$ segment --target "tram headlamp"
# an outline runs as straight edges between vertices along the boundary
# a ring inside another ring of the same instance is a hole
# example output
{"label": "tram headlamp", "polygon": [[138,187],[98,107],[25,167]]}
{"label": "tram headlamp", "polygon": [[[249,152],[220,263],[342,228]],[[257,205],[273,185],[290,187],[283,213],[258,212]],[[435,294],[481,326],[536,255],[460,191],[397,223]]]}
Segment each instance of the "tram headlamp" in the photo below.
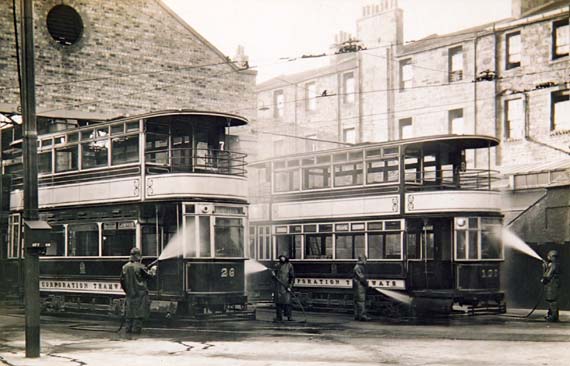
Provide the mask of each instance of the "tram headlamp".
{"label": "tram headlamp", "polygon": [[467,221],[465,218],[457,218],[456,221],[457,226],[460,227],[464,227],[466,225]]}

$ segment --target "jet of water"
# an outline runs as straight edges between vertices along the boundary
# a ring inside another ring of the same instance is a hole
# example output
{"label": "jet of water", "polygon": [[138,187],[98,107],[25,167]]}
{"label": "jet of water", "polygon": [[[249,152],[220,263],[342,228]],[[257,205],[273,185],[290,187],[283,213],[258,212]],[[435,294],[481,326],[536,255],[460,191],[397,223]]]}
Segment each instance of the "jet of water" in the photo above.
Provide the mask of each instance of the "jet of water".
{"label": "jet of water", "polygon": [[504,246],[507,246],[522,253],[537,259],[543,262],[545,262],[530,246],[517,236],[513,232],[506,228],[501,229],[501,238]]}
{"label": "jet of water", "polygon": [[381,288],[376,288],[376,287],[373,289],[395,300],[405,304],[410,305],[412,304],[413,298],[405,294],[396,291],[383,289]]}
{"label": "jet of water", "polygon": [[247,259],[245,262],[245,268],[244,270],[246,275],[250,274],[257,273],[268,270],[270,269],[264,265],[253,259]]}
{"label": "jet of water", "polygon": [[[185,244],[184,239],[185,235],[182,229],[179,229],[163,249],[158,259],[158,261],[164,260],[177,257],[184,255],[184,248]],[[188,240],[193,237],[193,230],[190,226],[186,231],[187,233],[186,238],[187,242]]]}

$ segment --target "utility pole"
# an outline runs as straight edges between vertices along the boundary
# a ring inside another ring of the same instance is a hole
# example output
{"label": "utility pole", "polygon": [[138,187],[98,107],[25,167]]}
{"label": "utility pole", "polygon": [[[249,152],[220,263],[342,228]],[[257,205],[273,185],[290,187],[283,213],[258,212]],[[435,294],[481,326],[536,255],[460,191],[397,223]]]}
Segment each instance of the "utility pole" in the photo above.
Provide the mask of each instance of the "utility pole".
{"label": "utility pole", "polygon": [[[23,216],[24,222],[38,220],[38,202],[37,157],[37,129],[35,103],[34,41],[33,32],[33,7],[32,0],[20,0],[21,40],[22,47],[21,58],[22,62],[21,75],[22,84],[20,88],[21,103],[23,120],[23,149],[24,207]],[[36,358],[40,356],[40,317],[39,274],[39,252],[31,246],[32,236],[24,234],[24,240],[25,256],[24,260],[25,300],[25,324],[26,358]]]}

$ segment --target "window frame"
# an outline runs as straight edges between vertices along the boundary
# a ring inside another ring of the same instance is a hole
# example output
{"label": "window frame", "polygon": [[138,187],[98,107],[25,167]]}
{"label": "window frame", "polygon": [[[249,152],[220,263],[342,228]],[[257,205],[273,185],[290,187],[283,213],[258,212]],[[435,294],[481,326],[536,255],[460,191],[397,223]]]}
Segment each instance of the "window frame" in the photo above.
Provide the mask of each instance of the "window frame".
{"label": "window frame", "polygon": [[[461,135],[465,134],[465,120],[463,110],[463,108],[456,108],[458,109],[453,109],[448,111],[448,122],[449,134],[454,134]],[[454,121],[460,120],[458,119],[461,119],[461,124],[462,124],[460,133],[454,131]]]}
{"label": "window frame", "polygon": [[273,117],[277,119],[281,119],[284,117],[285,111],[285,97],[284,90],[282,89],[278,89],[273,91],[273,104],[274,110]]}
{"label": "window frame", "polygon": [[316,82],[313,81],[305,83],[305,111],[309,112],[313,112],[317,110],[317,95]]}
{"label": "window frame", "polygon": [[[552,54],[551,60],[556,60],[564,58],[569,56],[570,52],[559,54],[557,53],[558,43],[557,31],[559,28],[568,27],[568,32],[570,35],[570,27],[568,18],[564,18],[553,22],[552,25],[552,34],[551,38],[552,42],[552,48],[551,52]],[[570,40],[566,38],[566,47],[570,49]]]}
{"label": "window frame", "polygon": [[[525,103],[524,98],[520,97],[521,98],[512,98],[504,100],[504,114],[503,112],[504,127],[503,125],[504,130],[503,137],[507,140],[521,140],[525,138],[526,119],[525,114]],[[520,102],[520,119],[515,119],[511,118],[511,108],[508,107],[516,102]],[[520,129],[520,136],[514,135],[510,132],[515,130],[512,125],[511,121],[518,121]]]}
{"label": "window frame", "polygon": [[[398,119],[398,126],[399,140],[413,138],[413,121],[412,117],[406,117],[408,118],[404,118]],[[404,129],[405,127],[409,127],[411,131],[411,133],[410,131],[411,136],[404,137]]]}
{"label": "window frame", "polygon": [[561,131],[565,131],[570,130],[570,120],[565,128],[557,128],[556,123],[556,103],[570,103],[570,89],[565,89],[563,90],[559,90],[551,92],[550,97],[550,131],[552,132]]}
{"label": "window frame", "polygon": [[[522,48],[522,37],[520,31],[515,31],[505,35],[505,69],[508,70],[520,67],[521,66]],[[509,52],[512,50],[511,44],[514,37],[518,37],[519,41],[519,48],[518,52],[519,60],[517,61],[511,62],[511,56],[518,54]]]}
{"label": "window frame", "polygon": [[[413,87],[413,82],[414,76],[412,58],[408,58],[406,59],[400,60],[399,67],[399,75],[400,79],[399,88],[401,92],[405,90]],[[406,69],[408,66],[410,70],[406,71]]]}
{"label": "window frame", "polygon": [[[465,62],[464,57],[463,46],[459,45],[448,49],[448,82],[452,83],[457,82],[463,80],[465,66],[464,63]],[[460,64],[461,64],[459,69],[454,69],[454,57],[460,56],[461,60],[460,59]]]}
{"label": "window frame", "polygon": [[[356,91],[356,85],[355,81],[354,72],[350,71],[351,72],[347,72],[342,75],[343,95],[343,104],[351,104],[355,103],[356,99],[355,97]],[[349,91],[349,80],[352,80],[352,85]]]}

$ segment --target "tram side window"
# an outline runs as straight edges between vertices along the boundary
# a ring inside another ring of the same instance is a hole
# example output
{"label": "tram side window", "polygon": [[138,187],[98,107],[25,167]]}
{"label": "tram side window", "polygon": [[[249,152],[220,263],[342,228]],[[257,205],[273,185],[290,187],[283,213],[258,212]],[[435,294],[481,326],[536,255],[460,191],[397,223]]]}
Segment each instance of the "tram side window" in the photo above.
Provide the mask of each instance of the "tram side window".
{"label": "tram side window", "polygon": [[369,252],[368,257],[371,259],[401,259],[401,232],[387,233],[372,232],[368,234],[368,247]]}
{"label": "tram side window", "polygon": [[317,167],[303,168],[303,189],[312,189],[329,188],[331,183],[330,180],[330,166],[323,166],[321,167]]}
{"label": "tram side window", "polygon": [[9,237],[8,258],[19,258],[21,255],[20,251],[21,245],[21,216],[18,214],[14,214],[9,216],[8,237]]}
{"label": "tram side window", "polygon": [[397,182],[399,179],[399,165],[398,158],[394,158],[392,159],[377,160],[371,161],[367,161],[367,183],[370,184],[376,183]]}
{"label": "tram side window", "polygon": [[[157,232],[157,228],[156,225],[141,225],[141,234],[142,256],[158,256],[158,249],[160,246],[160,236]],[[160,226],[159,229],[159,234],[160,232]]]}
{"label": "tram side window", "polygon": [[275,192],[279,192],[298,191],[300,187],[299,180],[299,169],[292,169],[294,170],[280,171],[275,172],[274,179]]}
{"label": "tram side window", "polygon": [[97,141],[91,141],[86,143],[82,143],[81,146],[82,169],[94,168],[107,166],[108,160],[108,149],[109,145],[108,140],[101,140]]}
{"label": "tram side window", "polygon": [[276,256],[284,255],[291,259],[301,259],[302,247],[302,235],[276,235]]}
{"label": "tram side window", "polygon": [[134,222],[131,221],[121,222],[103,223],[103,256],[128,256],[131,248],[133,248],[136,244],[136,231]]}
{"label": "tram side window", "polygon": [[338,164],[334,166],[334,185],[337,187],[343,186],[358,185],[363,183],[363,164],[359,162],[358,163],[354,163]]}
{"label": "tram side window", "polygon": [[242,218],[225,218],[217,217],[215,223],[214,231],[215,235],[216,257],[244,257],[243,228]]}
{"label": "tram side window", "polygon": [[257,229],[257,237],[258,249],[257,253],[258,259],[271,259],[271,226],[258,226]]}
{"label": "tram side window", "polygon": [[246,256],[249,258],[257,258],[257,255],[255,250],[256,246],[256,227],[252,225],[249,229],[249,244],[247,250]]}
{"label": "tram side window", "polygon": [[41,174],[51,174],[52,172],[52,151],[50,150],[46,152],[42,152],[38,154],[37,167],[38,165],[38,173]]}
{"label": "tram side window", "polygon": [[50,245],[46,251],[46,256],[65,256],[65,229],[64,225],[51,225],[50,238]]}
{"label": "tram side window", "polygon": [[332,259],[332,251],[333,247],[332,243],[333,241],[332,234],[311,234],[305,236],[305,259]]}
{"label": "tram side window", "polygon": [[99,256],[99,232],[97,223],[91,224],[70,224],[68,227],[68,256]]}
{"label": "tram side window", "polygon": [[358,234],[337,234],[335,240],[336,238],[336,247],[335,251],[336,259],[356,259],[361,255],[365,254],[365,237],[363,232]]}
{"label": "tram side window", "polygon": [[140,161],[139,160],[139,135],[132,135],[126,136],[116,137],[112,139],[112,151],[111,164],[112,166],[136,162]]}
{"label": "tram side window", "polygon": [[74,145],[55,149],[55,173],[77,170],[78,168],[78,145]]}
{"label": "tram side window", "polygon": [[169,160],[168,151],[168,146],[169,144],[167,135],[156,134],[152,133],[147,133],[146,138],[146,159],[149,163],[162,164],[168,164]]}

